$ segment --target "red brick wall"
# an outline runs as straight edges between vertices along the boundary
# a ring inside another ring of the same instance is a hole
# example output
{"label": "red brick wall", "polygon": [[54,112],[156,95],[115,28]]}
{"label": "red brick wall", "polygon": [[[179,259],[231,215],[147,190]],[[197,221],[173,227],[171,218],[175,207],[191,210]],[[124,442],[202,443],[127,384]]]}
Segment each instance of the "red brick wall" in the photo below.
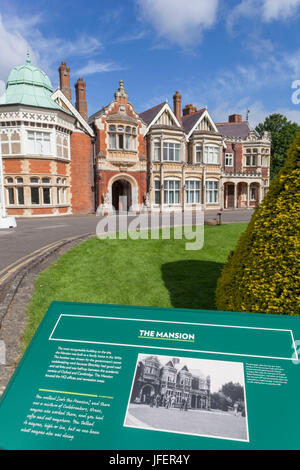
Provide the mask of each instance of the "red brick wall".
{"label": "red brick wall", "polygon": [[7,208],[6,211],[8,215],[20,216],[24,214],[24,210],[22,209],[11,209]]}
{"label": "red brick wall", "polygon": [[38,160],[29,160],[30,169],[30,173],[33,174],[40,173],[47,174],[51,174],[51,163],[48,159],[48,161],[42,160],[36,159]]}
{"label": "red brick wall", "polygon": [[66,175],[67,173],[67,167],[69,164],[70,163],[58,162],[57,163],[57,174],[62,175]]}
{"label": "red brick wall", "polygon": [[51,208],[35,208],[37,209],[32,209],[31,211],[32,215],[44,215],[51,214],[53,213],[53,209]]}
{"label": "red brick wall", "polygon": [[94,212],[94,194],[92,189],[94,185],[93,174],[93,155],[91,138],[84,133],[74,132],[71,136],[71,197],[72,213],[85,214]]}
{"label": "red brick wall", "polygon": [[13,173],[18,174],[16,173],[21,173],[22,165],[22,161],[20,160],[16,160],[12,159],[8,160],[9,159],[3,159],[3,162],[4,174]]}

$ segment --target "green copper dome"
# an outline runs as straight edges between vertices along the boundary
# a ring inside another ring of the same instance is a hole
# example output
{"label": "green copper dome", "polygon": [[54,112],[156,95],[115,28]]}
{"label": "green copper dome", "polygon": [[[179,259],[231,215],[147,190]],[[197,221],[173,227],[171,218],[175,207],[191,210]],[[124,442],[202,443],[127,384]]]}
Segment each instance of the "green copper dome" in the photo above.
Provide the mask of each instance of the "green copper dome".
{"label": "green copper dome", "polygon": [[13,67],[8,79],[5,93],[0,99],[0,104],[20,104],[44,108],[58,109],[63,110],[51,97],[53,90],[51,82],[47,74],[40,69],[31,65],[29,53],[27,53],[27,60],[25,65]]}

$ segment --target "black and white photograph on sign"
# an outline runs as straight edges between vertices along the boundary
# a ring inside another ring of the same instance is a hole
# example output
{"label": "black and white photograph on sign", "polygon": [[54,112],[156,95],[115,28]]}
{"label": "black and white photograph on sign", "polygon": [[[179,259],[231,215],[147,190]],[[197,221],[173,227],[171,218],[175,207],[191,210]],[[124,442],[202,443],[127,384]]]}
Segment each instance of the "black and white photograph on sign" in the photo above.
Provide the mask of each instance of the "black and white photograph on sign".
{"label": "black and white photograph on sign", "polygon": [[246,400],[243,363],[168,356],[139,354],[130,394],[124,425],[126,427],[138,428],[200,436],[249,442]]}

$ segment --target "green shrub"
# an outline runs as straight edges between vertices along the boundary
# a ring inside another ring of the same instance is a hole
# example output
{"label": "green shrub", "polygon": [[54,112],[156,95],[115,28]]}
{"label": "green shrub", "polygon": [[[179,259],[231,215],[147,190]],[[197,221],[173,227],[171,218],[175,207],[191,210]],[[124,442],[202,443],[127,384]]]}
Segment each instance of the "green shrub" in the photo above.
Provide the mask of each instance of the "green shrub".
{"label": "green shrub", "polygon": [[299,271],[300,255],[299,251],[300,243],[299,239],[300,231],[300,132],[288,150],[285,165],[275,178],[270,186],[269,192],[255,212],[246,230],[240,239],[234,252],[231,252],[218,281],[216,292],[216,305],[219,310],[232,311],[263,312],[261,313],[300,315],[300,275]]}

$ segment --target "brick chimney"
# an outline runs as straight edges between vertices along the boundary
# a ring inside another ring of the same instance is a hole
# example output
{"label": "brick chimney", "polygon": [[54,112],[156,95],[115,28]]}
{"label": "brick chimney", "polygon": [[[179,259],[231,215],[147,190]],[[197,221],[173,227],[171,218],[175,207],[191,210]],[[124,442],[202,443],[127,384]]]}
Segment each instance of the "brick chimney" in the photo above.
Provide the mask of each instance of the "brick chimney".
{"label": "brick chimney", "polygon": [[182,123],[181,112],[181,105],[182,97],[178,90],[173,96],[173,105],[174,113],[176,117],[180,124]]}
{"label": "brick chimney", "polygon": [[183,116],[185,116],[193,114],[196,112],[197,112],[197,108],[191,104],[189,104],[185,106],[183,110]]}
{"label": "brick chimney", "polygon": [[242,115],[238,114],[234,114],[229,116],[228,121],[230,123],[242,123]]}
{"label": "brick chimney", "polygon": [[84,82],[82,78],[79,78],[76,83],[75,85],[76,97],[76,102],[75,106],[78,111],[87,122],[87,109],[86,88],[86,82]]}
{"label": "brick chimney", "polygon": [[71,103],[72,100],[70,82],[70,67],[65,64],[67,63],[63,61],[60,66],[59,69],[60,84],[60,88],[62,92],[67,98]]}

